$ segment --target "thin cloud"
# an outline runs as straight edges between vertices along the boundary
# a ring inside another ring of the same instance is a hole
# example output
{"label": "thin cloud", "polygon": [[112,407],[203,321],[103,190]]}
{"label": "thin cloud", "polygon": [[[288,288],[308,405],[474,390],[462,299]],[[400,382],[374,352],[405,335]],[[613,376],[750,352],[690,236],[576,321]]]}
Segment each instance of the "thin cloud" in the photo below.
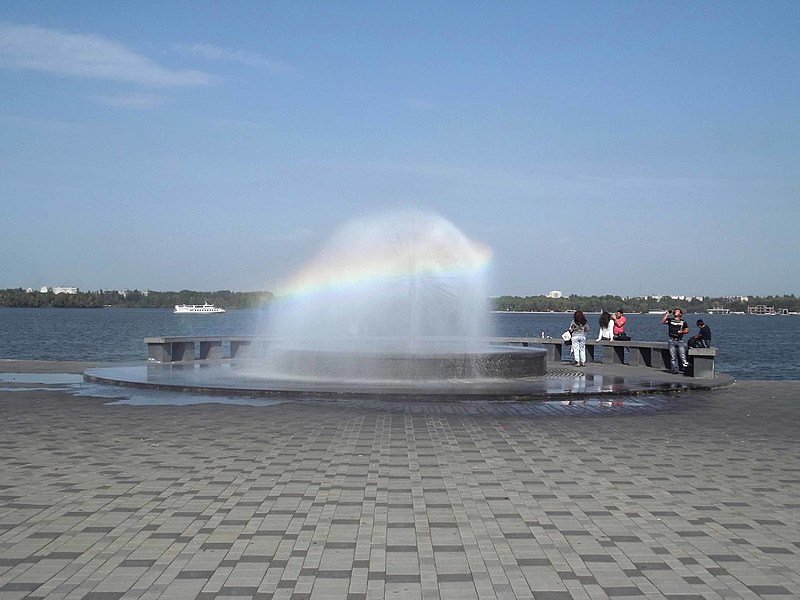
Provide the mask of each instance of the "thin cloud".
{"label": "thin cloud", "polygon": [[162,104],[164,100],[161,96],[146,94],[132,94],[134,95],[116,96],[93,96],[92,98],[98,103],[107,106],[137,110],[153,110]]}
{"label": "thin cloud", "polygon": [[25,128],[53,133],[73,133],[85,131],[84,125],[76,122],[63,121],[34,118],[23,116],[7,114],[0,114],[0,125],[25,127]]}
{"label": "thin cloud", "polygon": [[226,128],[232,128],[252,130],[264,130],[271,129],[270,124],[244,119],[220,118],[199,117],[206,123],[212,126]]}
{"label": "thin cloud", "polygon": [[216,46],[209,44],[177,44],[172,46],[173,50],[183,55],[237,63],[251,67],[263,68],[277,74],[294,72],[294,68],[285,62],[266,57],[257,53],[247,51]]}
{"label": "thin cloud", "polygon": [[264,243],[281,243],[300,242],[315,239],[319,236],[319,233],[313,229],[305,227],[307,228],[299,228],[284,232],[269,234],[264,237]]}
{"label": "thin cloud", "polygon": [[416,97],[409,97],[405,99],[405,105],[415,110],[428,112],[436,110],[436,106],[433,104],[423,99]]}
{"label": "thin cloud", "polygon": [[164,67],[114,41],[91,35],[66,33],[33,25],[19,25],[0,23],[0,67],[34,70],[69,76],[114,80],[141,84],[161,86],[195,86],[211,84],[212,77],[205,72],[193,70],[177,70]]}

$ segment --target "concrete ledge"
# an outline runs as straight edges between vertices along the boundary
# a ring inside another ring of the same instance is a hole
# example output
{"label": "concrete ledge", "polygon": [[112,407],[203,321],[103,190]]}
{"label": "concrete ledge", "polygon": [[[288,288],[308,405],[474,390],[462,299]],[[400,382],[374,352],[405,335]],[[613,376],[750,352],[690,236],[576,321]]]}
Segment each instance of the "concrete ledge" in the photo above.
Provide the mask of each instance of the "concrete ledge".
{"label": "concrete ledge", "polygon": [[[144,338],[148,348],[148,360],[157,363],[168,363],[201,360],[216,360],[226,358],[256,358],[264,355],[264,350],[271,339],[260,336],[155,336]],[[668,342],[634,340],[626,341],[586,341],[587,359],[591,362],[597,362],[597,348],[602,349],[602,365],[627,365],[633,367],[645,367],[660,370],[668,369],[670,364]],[[546,361],[561,362],[566,343],[560,338],[512,337],[494,337],[486,339],[489,344],[498,345],[538,346],[546,349]],[[715,367],[716,348],[690,348],[688,355],[693,367],[690,374],[697,378],[712,379],[716,376]],[[230,348],[227,357],[222,349],[224,344]]]}
{"label": "concrete ledge", "polygon": [[[586,341],[587,359],[591,362],[597,362],[597,347],[602,348],[602,363],[608,365],[626,365],[634,367],[646,367],[659,370],[664,370],[670,368],[669,344],[665,342],[632,340],[628,341]],[[712,379],[716,376],[715,367],[716,348],[691,348],[688,354],[693,367],[690,372],[696,378]],[[497,337],[491,339],[491,343],[517,344],[525,346],[538,345],[545,347],[548,351],[548,360],[555,361],[561,360],[564,347],[568,345],[560,338],[525,338]]]}
{"label": "concrete ledge", "polygon": [[713,379],[715,376],[715,366],[716,348],[690,348],[688,354],[693,376],[696,377]]}

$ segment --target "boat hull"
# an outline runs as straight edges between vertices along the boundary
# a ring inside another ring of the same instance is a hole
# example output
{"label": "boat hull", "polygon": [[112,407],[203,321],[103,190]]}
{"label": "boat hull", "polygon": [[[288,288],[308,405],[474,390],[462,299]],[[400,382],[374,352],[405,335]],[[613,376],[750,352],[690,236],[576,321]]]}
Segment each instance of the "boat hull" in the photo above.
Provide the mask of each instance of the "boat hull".
{"label": "boat hull", "polygon": [[216,307],[212,304],[206,304],[202,305],[175,305],[174,313],[179,314],[220,314],[225,312],[225,309]]}

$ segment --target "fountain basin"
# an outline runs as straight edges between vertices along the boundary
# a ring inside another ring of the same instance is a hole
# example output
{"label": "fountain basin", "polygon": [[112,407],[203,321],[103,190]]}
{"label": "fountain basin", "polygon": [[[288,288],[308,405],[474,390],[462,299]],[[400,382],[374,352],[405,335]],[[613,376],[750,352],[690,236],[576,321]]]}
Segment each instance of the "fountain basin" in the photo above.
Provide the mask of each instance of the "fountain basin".
{"label": "fountain basin", "polygon": [[119,367],[90,369],[83,374],[87,381],[145,388],[200,393],[284,397],[325,398],[349,397],[438,399],[490,399],[501,400],[542,395],[554,382],[547,382],[546,351],[542,349],[499,346],[464,352],[445,352],[434,349],[413,352],[383,351],[338,352],[333,350],[297,350],[274,353],[269,359],[261,358],[154,363],[139,367]]}
{"label": "fountain basin", "polygon": [[292,378],[329,379],[350,382],[362,380],[414,381],[429,380],[474,379],[510,379],[544,375],[546,371],[546,351],[538,348],[516,348],[494,347],[469,351],[445,351],[432,347],[413,351],[376,351],[369,349],[359,350],[333,351],[314,349],[287,349],[271,353],[265,366],[265,372],[269,378]]}

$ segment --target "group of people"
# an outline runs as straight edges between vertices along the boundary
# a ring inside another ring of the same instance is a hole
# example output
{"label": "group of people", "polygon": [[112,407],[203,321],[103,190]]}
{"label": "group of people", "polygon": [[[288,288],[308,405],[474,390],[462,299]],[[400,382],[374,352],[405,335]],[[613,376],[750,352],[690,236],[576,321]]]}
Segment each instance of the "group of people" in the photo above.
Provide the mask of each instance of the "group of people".
{"label": "group of people", "polygon": [[[568,329],[572,340],[573,366],[584,367],[586,362],[586,335],[589,331],[588,323],[583,312],[579,310],[574,313],[573,320]],[[606,311],[602,312],[599,322],[600,330],[599,336],[596,341],[618,339],[625,334],[624,329],[627,320],[622,311],[618,310],[612,315]]]}
{"label": "group of people", "polygon": [[[671,363],[671,372],[676,374],[689,366],[687,355],[687,345],[684,341],[684,335],[689,333],[689,325],[682,317],[682,309],[677,308],[668,310],[661,319],[661,323],[668,325],[669,348]],[[574,366],[583,367],[586,362],[586,335],[590,329],[584,313],[579,310],[574,313],[573,319],[568,328],[570,335]],[[606,311],[602,312],[599,321],[599,334],[596,343],[605,340],[630,340],[625,331],[625,325],[627,320],[622,310],[618,310],[612,315]],[[699,329],[698,333],[688,340],[688,347],[703,347],[707,348],[711,346],[711,329],[699,318],[697,325]]]}
{"label": "group of people", "polygon": [[626,337],[625,332],[625,325],[627,320],[622,310],[618,310],[612,315],[606,311],[602,311],[599,321],[599,334],[596,342],[604,340],[609,340],[618,339]]}

